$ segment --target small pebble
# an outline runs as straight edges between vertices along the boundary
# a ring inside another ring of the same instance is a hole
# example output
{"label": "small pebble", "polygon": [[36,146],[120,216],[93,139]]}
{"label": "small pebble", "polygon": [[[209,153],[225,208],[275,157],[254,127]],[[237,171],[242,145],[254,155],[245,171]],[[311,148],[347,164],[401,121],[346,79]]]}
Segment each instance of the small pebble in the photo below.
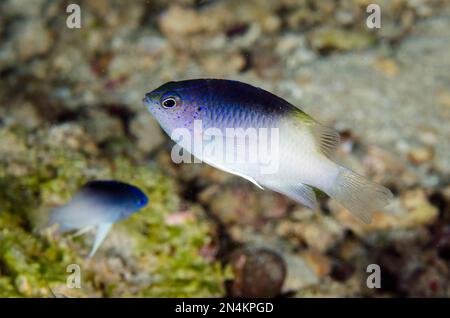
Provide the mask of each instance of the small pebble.
{"label": "small pebble", "polygon": [[266,298],[275,297],[280,294],[286,274],[286,266],[284,261],[276,252],[266,249],[258,248],[256,249],[249,248],[245,249],[241,249],[233,253],[231,262],[235,278],[231,285],[230,292],[232,297]]}

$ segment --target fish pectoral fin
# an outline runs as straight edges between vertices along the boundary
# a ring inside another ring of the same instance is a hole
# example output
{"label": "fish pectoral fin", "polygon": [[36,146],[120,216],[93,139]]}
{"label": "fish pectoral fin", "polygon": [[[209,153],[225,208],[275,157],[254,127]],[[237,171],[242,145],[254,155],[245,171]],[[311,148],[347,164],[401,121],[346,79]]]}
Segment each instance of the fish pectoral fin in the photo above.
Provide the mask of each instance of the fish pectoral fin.
{"label": "fish pectoral fin", "polygon": [[264,189],[255,179],[251,177],[235,171],[229,168],[219,164],[210,162],[210,161],[203,159],[203,161],[209,165],[210,165],[225,172],[239,176],[249,181],[255,185],[262,190],[264,190]]}
{"label": "fish pectoral fin", "polygon": [[97,226],[97,232],[95,237],[93,246],[88,258],[92,257],[109,232],[113,224],[108,222],[106,223],[102,223]]}

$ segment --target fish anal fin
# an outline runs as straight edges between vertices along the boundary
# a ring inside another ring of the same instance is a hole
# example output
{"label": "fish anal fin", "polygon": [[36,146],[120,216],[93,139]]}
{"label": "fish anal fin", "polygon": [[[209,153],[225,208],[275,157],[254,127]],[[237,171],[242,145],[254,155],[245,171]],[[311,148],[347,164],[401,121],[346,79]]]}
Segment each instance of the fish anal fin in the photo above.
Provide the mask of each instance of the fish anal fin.
{"label": "fish anal fin", "polygon": [[296,190],[298,201],[309,208],[313,209],[317,208],[318,205],[315,193],[313,188],[307,185],[303,184],[297,184],[294,189]]}
{"label": "fish anal fin", "polygon": [[314,189],[310,186],[300,183],[291,184],[287,184],[272,186],[270,188],[285,195],[311,209],[317,209],[318,205]]}

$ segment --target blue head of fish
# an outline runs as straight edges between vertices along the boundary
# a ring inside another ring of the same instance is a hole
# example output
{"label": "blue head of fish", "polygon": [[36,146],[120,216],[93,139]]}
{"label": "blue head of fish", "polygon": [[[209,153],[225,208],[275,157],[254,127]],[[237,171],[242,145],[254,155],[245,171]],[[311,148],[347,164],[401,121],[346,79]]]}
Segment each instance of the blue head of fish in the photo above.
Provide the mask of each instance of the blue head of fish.
{"label": "blue head of fish", "polygon": [[82,189],[83,196],[92,197],[99,202],[99,206],[103,206],[107,209],[110,208],[111,210],[120,211],[119,219],[125,218],[147,205],[148,201],[148,197],[138,188],[132,185],[114,180],[101,180],[99,181],[92,181],[87,183]]}
{"label": "blue head of fish", "polygon": [[88,226],[97,225],[104,223],[114,223],[131,215],[147,205],[149,200],[145,194],[138,188],[132,185],[113,180],[97,180],[86,183],[70,201],[66,204],[53,210],[50,217],[49,225],[59,224],[61,232],[73,229],[80,229]]}
{"label": "blue head of fish", "polygon": [[177,82],[169,82],[146,94],[143,101],[145,105],[167,134],[171,135],[172,129],[181,128],[191,129],[195,120],[202,120],[203,111],[208,102],[208,80],[188,80]]}

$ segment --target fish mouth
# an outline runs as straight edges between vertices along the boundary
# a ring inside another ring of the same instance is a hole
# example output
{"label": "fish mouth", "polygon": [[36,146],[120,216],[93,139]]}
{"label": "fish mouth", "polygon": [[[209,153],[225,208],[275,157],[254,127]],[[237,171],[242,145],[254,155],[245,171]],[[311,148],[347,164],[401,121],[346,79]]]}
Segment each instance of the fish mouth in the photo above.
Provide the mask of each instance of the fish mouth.
{"label": "fish mouth", "polygon": [[151,100],[150,93],[147,93],[142,100],[143,103],[148,105],[149,104]]}
{"label": "fish mouth", "polygon": [[153,91],[146,93],[142,101],[148,106],[152,105],[153,104],[159,100],[160,97],[161,99],[161,94],[156,93]]}

